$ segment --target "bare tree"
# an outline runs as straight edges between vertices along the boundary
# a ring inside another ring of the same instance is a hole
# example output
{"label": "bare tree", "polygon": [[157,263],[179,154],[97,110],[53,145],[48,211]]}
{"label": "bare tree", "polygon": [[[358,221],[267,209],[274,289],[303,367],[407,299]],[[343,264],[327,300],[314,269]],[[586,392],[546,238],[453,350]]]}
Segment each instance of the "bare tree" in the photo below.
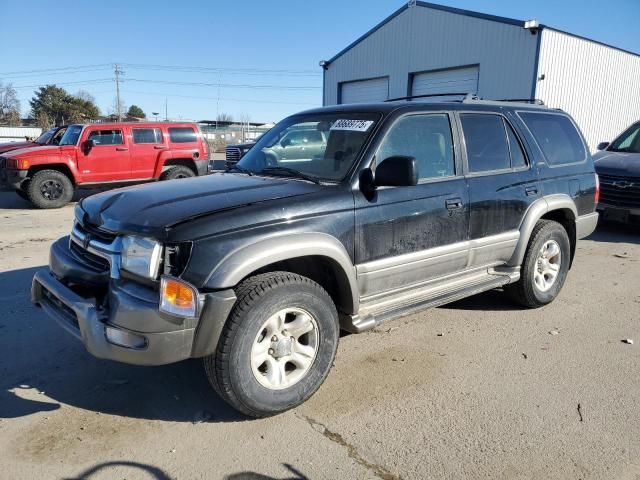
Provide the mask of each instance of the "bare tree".
{"label": "bare tree", "polygon": [[222,112],[218,114],[216,120],[218,122],[233,122],[233,118],[232,115],[227,113]]}
{"label": "bare tree", "polygon": [[[111,109],[109,110],[109,114],[118,118],[123,118],[126,116],[127,108],[126,104],[122,98],[120,98],[120,103],[118,103],[117,97],[115,97]],[[118,109],[119,106],[119,111]]]}
{"label": "bare tree", "polygon": [[96,104],[96,102],[95,97],[88,92],[88,91],[81,89],[75,93],[74,97],[75,97],[82,100]]}
{"label": "bare tree", "polygon": [[36,116],[35,119],[37,126],[43,129],[47,129],[51,127],[53,125],[53,121],[51,119],[44,111],[40,111]]}
{"label": "bare tree", "polygon": [[20,124],[20,102],[17,96],[17,92],[10,83],[5,85],[0,82],[0,123],[5,123],[11,126],[18,125]]}
{"label": "bare tree", "polygon": [[250,115],[247,113],[241,113],[238,118],[240,123],[241,123],[241,132],[242,140],[243,142],[247,140],[249,136],[249,126],[251,119]]}

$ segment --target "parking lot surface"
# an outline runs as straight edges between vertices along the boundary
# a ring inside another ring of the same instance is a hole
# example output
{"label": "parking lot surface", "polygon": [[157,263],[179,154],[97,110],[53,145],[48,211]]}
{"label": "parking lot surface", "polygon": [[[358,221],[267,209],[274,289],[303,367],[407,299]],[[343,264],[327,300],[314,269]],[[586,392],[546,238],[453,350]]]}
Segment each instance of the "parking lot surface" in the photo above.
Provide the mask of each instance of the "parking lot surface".
{"label": "parking lot surface", "polygon": [[[143,368],[96,360],[82,346],[29,302],[30,281],[35,271],[46,266],[50,243],[70,230],[74,205],[53,211],[34,210],[10,191],[0,193],[0,478],[145,479],[326,479],[349,478],[409,479],[444,478],[531,478],[632,479],[640,477],[640,233],[639,229],[605,226],[579,245],[576,259],[561,296],[549,307],[526,311],[515,306],[500,292],[494,291],[387,323],[366,334],[342,336],[335,367],[318,393],[302,407],[265,420],[245,420],[219,400],[208,385],[200,360],[161,367]],[[626,338],[636,339],[635,346],[621,342]]]}

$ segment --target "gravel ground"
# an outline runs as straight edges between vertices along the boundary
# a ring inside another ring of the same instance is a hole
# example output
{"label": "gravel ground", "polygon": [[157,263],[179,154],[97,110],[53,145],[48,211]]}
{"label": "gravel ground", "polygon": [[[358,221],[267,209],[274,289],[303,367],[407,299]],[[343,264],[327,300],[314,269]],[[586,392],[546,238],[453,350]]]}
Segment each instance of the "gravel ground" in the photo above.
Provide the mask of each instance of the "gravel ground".
{"label": "gravel ground", "polygon": [[[155,368],[135,367],[93,359],[78,343],[29,303],[29,288],[34,271],[46,266],[50,242],[70,231],[73,206],[54,211],[35,211],[11,192],[1,192],[0,203],[0,479],[326,479],[349,478],[408,479],[447,478],[513,478],[640,479],[640,344],[640,229],[605,226],[579,245],[576,259],[562,294],[551,306],[528,312],[514,306],[499,292],[489,292],[457,303],[392,321],[367,334],[342,336],[336,363],[324,387],[304,406],[274,418],[259,421],[241,418],[217,398],[208,385],[199,360]],[[635,346],[620,342],[627,337],[637,340]]]}

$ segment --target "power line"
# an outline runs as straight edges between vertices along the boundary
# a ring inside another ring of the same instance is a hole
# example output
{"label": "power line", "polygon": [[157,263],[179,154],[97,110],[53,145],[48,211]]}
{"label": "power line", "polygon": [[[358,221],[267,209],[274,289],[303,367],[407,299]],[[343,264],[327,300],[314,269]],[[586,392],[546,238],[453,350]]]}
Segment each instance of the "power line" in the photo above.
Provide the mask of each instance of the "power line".
{"label": "power line", "polygon": [[291,90],[317,90],[322,87],[300,86],[270,85],[242,84],[226,84],[218,83],[196,82],[167,81],[159,80],[151,80],[128,78],[127,82],[153,83],[160,84],[171,85],[194,86],[216,87],[233,88],[264,89]]}
{"label": "power line", "polygon": [[43,83],[31,85],[21,85],[11,87],[17,90],[25,89],[36,88],[42,87],[48,85],[63,86],[79,84],[95,84],[111,82],[114,80],[111,78],[103,78],[101,79],[94,79],[78,81],[66,82],[59,82]]}
{"label": "power line", "polygon": [[128,94],[145,95],[165,97],[169,97],[184,98],[202,100],[219,100],[239,102],[273,104],[292,105],[317,105],[316,103],[306,102],[298,102],[276,101],[252,99],[243,99],[224,97],[191,96],[190,95],[172,94],[156,92],[147,92],[131,90],[122,90],[122,93]]}
{"label": "power line", "polygon": [[275,69],[243,68],[214,67],[196,66],[161,65],[151,64],[133,64],[125,63],[120,65],[133,69],[148,70],[158,70],[203,73],[213,73],[263,75],[272,74],[277,75],[313,76],[318,77],[322,74],[314,70]]}
{"label": "power line", "polygon": [[100,70],[103,69],[108,69],[112,67],[112,64],[94,64],[92,65],[75,66],[65,67],[61,67],[42,69],[24,70],[20,71],[6,72],[0,72],[0,76],[6,77],[6,76],[26,74],[40,74],[56,72],[65,73],[74,73],[75,70],[82,70],[92,68]]}

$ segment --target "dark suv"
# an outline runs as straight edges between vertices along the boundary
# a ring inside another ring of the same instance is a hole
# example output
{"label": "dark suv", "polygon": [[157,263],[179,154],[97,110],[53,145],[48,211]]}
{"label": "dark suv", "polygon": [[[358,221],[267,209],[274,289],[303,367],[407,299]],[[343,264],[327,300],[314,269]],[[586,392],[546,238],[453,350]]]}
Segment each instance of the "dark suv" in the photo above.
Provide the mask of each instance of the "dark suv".
{"label": "dark suv", "polygon": [[[229,173],[101,193],[83,200],[76,208],[72,233],[52,245],[49,271],[38,271],[33,280],[32,299],[98,357],[139,365],[165,364],[202,356],[210,384],[230,405],[250,416],[268,416],[291,408],[307,400],[323,383],[335,358],[340,328],[359,333],[394,318],[502,286],[524,307],[534,308],[550,303],[559,294],[575,255],[577,240],[592,233],[599,217],[595,210],[597,184],[592,159],[573,120],[565,113],[538,105],[470,100],[457,103],[402,102],[336,106],[307,111],[285,119],[264,136]],[[294,161],[272,163],[272,147],[293,132],[313,127],[325,143],[321,154]]]}

